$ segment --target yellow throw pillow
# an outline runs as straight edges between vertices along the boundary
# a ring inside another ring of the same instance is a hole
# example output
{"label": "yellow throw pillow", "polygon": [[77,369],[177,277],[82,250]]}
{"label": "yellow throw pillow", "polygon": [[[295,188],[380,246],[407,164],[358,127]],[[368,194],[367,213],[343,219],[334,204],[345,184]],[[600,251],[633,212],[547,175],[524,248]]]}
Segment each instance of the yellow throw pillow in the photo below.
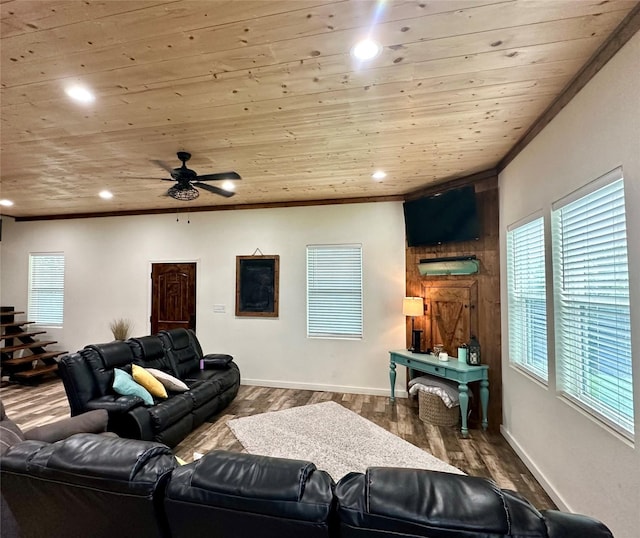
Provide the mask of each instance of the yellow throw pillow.
{"label": "yellow throw pillow", "polygon": [[165,387],[154,377],[142,367],[134,364],[132,366],[132,375],[134,380],[146,389],[150,393],[154,396],[160,398],[168,398]]}

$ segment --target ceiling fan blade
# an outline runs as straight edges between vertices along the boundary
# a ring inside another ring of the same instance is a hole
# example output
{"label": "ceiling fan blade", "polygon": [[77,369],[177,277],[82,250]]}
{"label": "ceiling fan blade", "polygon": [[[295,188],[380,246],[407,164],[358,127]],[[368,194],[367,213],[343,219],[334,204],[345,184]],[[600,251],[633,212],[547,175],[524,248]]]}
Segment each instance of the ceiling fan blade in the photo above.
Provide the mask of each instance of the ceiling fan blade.
{"label": "ceiling fan blade", "polygon": [[228,198],[234,196],[235,194],[234,192],[225,190],[220,188],[196,181],[191,184],[208,191]]}
{"label": "ceiling fan blade", "polygon": [[152,160],[149,162],[151,162],[157,165],[165,170],[171,174],[173,173],[173,168],[172,168],[166,163],[162,161],[158,160]]}
{"label": "ceiling fan blade", "polygon": [[174,181],[174,182],[177,180],[170,178],[150,177],[145,177],[127,176],[126,179],[139,180],[155,180]]}
{"label": "ceiling fan blade", "polygon": [[197,177],[197,181],[221,180],[240,180],[241,176],[233,170],[229,172],[199,175]]}

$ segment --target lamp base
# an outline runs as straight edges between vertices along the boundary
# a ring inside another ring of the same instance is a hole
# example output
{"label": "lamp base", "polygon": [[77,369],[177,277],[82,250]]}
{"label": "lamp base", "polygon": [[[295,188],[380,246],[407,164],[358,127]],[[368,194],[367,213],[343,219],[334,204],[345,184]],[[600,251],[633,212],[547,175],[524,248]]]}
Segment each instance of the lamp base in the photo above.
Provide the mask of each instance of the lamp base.
{"label": "lamp base", "polygon": [[410,349],[409,350],[415,353],[420,353],[421,351],[421,336],[422,330],[413,330],[412,333],[412,344]]}

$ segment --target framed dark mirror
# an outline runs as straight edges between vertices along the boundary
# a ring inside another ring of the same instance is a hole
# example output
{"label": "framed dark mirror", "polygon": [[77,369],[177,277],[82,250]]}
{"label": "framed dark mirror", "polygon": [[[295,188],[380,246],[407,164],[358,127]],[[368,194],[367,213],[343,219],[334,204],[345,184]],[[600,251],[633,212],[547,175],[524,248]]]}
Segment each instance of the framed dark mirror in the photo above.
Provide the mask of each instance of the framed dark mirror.
{"label": "framed dark mirror", "polygon": [[279,303],[279,256],[260,255],[262,256],[236,256],[236,316],[255,317],[278,317]]}

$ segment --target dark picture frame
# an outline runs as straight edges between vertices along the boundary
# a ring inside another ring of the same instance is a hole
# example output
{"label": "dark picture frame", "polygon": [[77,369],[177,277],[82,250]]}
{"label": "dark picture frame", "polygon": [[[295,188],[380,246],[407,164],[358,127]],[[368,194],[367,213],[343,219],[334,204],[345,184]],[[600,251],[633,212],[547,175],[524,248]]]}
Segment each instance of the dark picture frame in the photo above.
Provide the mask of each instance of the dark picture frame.
{"label": "dark picture frame", "polygon": [[260,255],[258,256],[236,256],[236,304],[235,315],[243,317],[278,317],[279,313],[279,255]]}

